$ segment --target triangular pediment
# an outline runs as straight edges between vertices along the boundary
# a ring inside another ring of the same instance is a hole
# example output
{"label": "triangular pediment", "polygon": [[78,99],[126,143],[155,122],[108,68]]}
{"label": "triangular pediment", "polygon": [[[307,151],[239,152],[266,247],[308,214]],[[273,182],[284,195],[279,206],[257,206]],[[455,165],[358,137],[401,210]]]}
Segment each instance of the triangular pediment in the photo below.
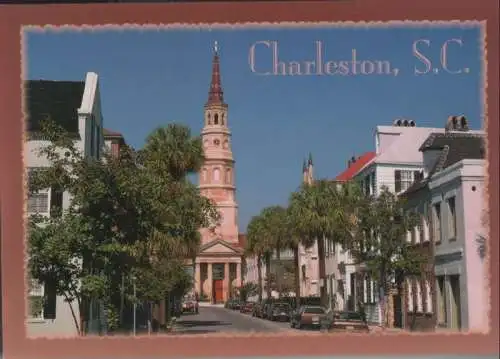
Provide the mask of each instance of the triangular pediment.
{"label": "triangular pediment", "polygon": [[208,243],[204,245],[200,248],[200,254],[241,254],[241,249],[235,247],[231,244],[222,240],[215,240],[213,241]]}

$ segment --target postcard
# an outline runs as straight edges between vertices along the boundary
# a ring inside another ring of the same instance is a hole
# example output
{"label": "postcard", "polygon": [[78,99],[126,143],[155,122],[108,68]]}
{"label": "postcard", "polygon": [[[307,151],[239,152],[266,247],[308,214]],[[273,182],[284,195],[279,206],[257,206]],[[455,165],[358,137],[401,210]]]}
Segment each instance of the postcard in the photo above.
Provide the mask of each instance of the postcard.
{"label": "postcard", "polygon": [[[498,162],[498,105],[493,105],[496,84],[490,77],[496,45],[485,14],[446,21],[391,20],[368,13],[366,19],[348,18],[350,5],[318,5],[318,19],[267,19],[249,22],[252,12],[272,5],[230,4],[226,9],[242,10],[229,24],[216,10],[222,5],[198,4],[200,20],[189,23],[173,15],[188,5],[108,6],[62,7],[34,21],[33,12],[17,8],[21,25],[15,42],[21,56],[4,62],[22,75],[7,78],[10,94],[5,96],[5,110],[12,114],[2,135],[6,167],[2,174],[2,230],[3,334],[5,352],[26,357],[53,356],[203,356],[389,354],[404,350],[411,354],[444,354],[452,350],[470,354],[493,353],[498,302],[493,289],[498,273],[491,272],[496,254],[494,247],[497,184],[490,176]],[[144,25],[147,13],[171,10],[164,20],[154,16]],[[328,8],[346,12],[323,19]],[[127,21],[125,8],[138,10]]]}

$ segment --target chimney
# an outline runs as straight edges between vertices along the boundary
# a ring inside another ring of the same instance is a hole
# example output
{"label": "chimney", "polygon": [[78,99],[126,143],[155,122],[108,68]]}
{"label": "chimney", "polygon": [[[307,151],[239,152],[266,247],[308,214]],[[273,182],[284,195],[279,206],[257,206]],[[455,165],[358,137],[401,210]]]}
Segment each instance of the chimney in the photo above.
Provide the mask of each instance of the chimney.
{"label": "chimney", "polygon": [[452,131],[462,131],[464,132],[469,131],[468,122],[465,116],[461,115],[459,116],[449,116],[446,123],[445,127],[445,131],[447,132]]}
{"label": "chimney", "polygon": [[393,121],[393,126],[396,127],[416,127],[416,125],[415,121],[406,119],[397,119]]}

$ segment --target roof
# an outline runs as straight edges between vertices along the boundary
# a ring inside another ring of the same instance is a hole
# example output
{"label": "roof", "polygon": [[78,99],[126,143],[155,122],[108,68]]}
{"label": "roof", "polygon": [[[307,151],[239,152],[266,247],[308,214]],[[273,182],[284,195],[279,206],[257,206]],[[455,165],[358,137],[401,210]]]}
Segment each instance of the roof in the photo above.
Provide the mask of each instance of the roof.
{"label": "roof", "polygon": [[427,177],[420,181],[413,184],[404,194],[406,195],[417,191],[427,186],[428,183],[434,174],[443,170],[464,159],[484,159],[485,155],[485,144],[484,139],[485,135],[477,131],[472,132],[458,132],[436,133],[431,134],[420,148],[422,152],[430,149],[441,151]]}
{"label": "roof", "polygon": [[344,171],[335,178],[336,181],[349,181],[355,176],[368,164],[376,157],[376,152],[367,152],[362,155],[358,157],[354,163],[353,163]]}
{"label": "roof", "polygon": [[375,163],[384,164],[382,163],[393,164],[403,163],[407,164],[420,163],[422,162],[422,155],[419,150],[419,145],[425,141],[431,133],[437,133],[444,132],[444,128],[409,127],[387,126],[377,126],[377,133],[388,133],[399,134],[399,136],[382,152],[378,154],[374,160]]}
{"label": "roof", "polygon": [[85,81],[61,81],[39,80],[29,80],[25,82],[25,109],[27,118],[26,125],[26,129],[32,138],[41,132],[41,121],[50,118],[65,129],[70,135],[79,136],[78,111],[81,105],[85,86]]}
{"label": "roof", "polygon": [[121,138],[124,136],[121,133],[117,132],[107,129],[104,128],[103,131],[103,136],[106,138]]}

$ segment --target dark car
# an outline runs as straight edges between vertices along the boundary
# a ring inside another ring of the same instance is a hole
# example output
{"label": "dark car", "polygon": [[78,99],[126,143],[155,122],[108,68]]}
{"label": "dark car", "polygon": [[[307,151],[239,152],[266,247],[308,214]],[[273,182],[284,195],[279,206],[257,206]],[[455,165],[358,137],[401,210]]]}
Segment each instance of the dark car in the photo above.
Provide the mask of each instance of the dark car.
{"label": "dark car", "polygon": [[252,316],[255,317],[262,318],[262,314],[263,307],[262,302],[258,302],[256,303],[255,303],[252,309]]}
{"label": "dark car", "polygon": [[269,319],[273,321],[288,321],[290,318],[291,307],[288,303],[284,303],[278,302],[279,303],[275,303],[271,304],[268,308],[268,312],[266,316]]}
{"label": "dark car", "polygon": [[261,318],[267,319],[268,318],[267,315],[269,311],[269,307],[273,304],[269,301],[265,301],[264,303],[263,301],[261,312]]}
{"label": "dark car", "polygon": [[255,304],[254,302],[245,302],[247,303],[243,303],[240,308],[240,312],[245,314],[249,314],[253,312],[253,308]]}
{"label": "dark car", "polygon": [[296,311],[291,315],[290,321],[290,326],[297,329],[308,328],[317,328],[328,327],[331,325],[331,321],[325,308],[318,306],[302,306]]}
{"label": "dark car", "polygon": [[357,332],[366,333],[370,332],[370,330],[366,320],[364,320],[362,313],[349,311],[344,311],[342,312],[335,312],[333,316],[333,322],[331,326],[331,330],[337,332]]}

